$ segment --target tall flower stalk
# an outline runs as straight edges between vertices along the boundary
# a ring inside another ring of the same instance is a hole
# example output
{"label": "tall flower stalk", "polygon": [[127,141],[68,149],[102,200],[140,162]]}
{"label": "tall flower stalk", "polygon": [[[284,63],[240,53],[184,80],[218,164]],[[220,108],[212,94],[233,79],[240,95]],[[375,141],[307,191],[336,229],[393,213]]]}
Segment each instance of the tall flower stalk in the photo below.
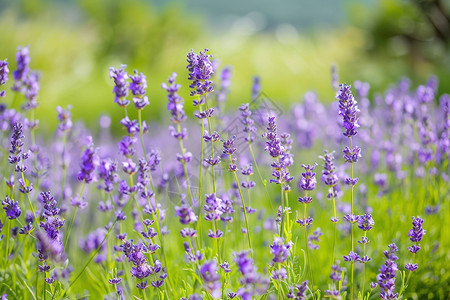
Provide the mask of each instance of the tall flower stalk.
{"label": "tall flower stalk", "polygon": [[[357,114],[359,111],[357,103],[350,90],[351,86],[344,84],[339,84],[340,88],[335,98],[339,100],[339,114],[343,119],[342,125],[344,130],[343,134],[349,139],[349,146],[346,146],[343,150],[345,161],[350,164],[350,177],[345,179],[346,184],[351,185],[351,197],[350,202],[351,206],[351,210],[349,219],[351,224],[351,252],[354,252],[354,228],[353,223],[357,222],[355,217],[354,219],[354,188],[358,181],[358,178],[354,178],[354,163],[356,163],[361,155],[361,149],[357,146],[353,145],[352,137],[356,135],[359,127]],[[354,299],[354,261],[351,261],[350,298]]]}
{"label": "tall flower stalk", "polygon": [[[194,107],[198,107],[199,111],[195,115],[201,122],[201,134],[205,135],[205,126],[204,119],[207,119],[209,135],[213,134],[211,121],[211,117],[214,113],[214,108],[208,108],[207,97],[213,90],[213,84],[210,79],[214,72],[213,64],[210,59],[211,55],[207,54],[209,50],[207,49],[197,55],[192,49],[187,55],[188,65],[185,67],[189,70],[188,80],[192,82],[189,86],[191,89],[190,96],[195,96],[193,103]],[[201,144],[199,170],[198,197],[198,214],[199,218],[197,224],[197,230],[200,235],[200,243],[202,242],[200,229],[201,225],[201,209],[202,205],[201,201],[203,178],[204,148],[204,139],[202,135]],[[216,194],[215,171],[214,165],[211,165],[212,189],[209,191]],[[215,161],[214,152],[214,148],[213,141],[211,141],[211,159]],[[204,110],[204,106],[206,106],[206,110]]]}
{"label": "tall flower stalk", "polygon": [[[282,144],[280,139],[277,135],[277,126],[275,122],[275,117],[269,117],[268,122],[267,132],[262,135],[267,139],[264,150],[269,152],[270,156],[276,160],[272,162],[271,166],[273,170],[271,175],[275,178],[270,180],[271,183],[275,183],[280,185],[281,204],[282,208],[281,215],[280,238],[285,234],[290,235],[290,230],[289,217],[290,209],[287,196],[287,192],[291,189],[289,183],[293,180],[293,176],[290,176],[288,169],[288,160],[283,159],[285,154],[285,149]],[[287,224],[287,228],[285,228],[285,213],[288,221]],[[286,239],[289,240],[290,236]]]}
{"label": "tall flower stalk", "polygon": [[304,226],[305,230],[304,231],[305,245],[306,257],[308,265],[310,275],[312,294],[315,299],[315,293],[314,282],[311,263],[309,252],[308,237],[308,226],[312,225],[313,220],[309,215],[307,218],[307,205],[312,202],[312,197],[308,196],[308,192],[315,189],[316,179],[315,177],[316,173],[312,170],[317,166],[317,162],[312,165],[302,165],[305,171],[302,173],[299,185],[305,192],[305,197],[298,197],[298,202],[303,203],[304,207],[303,219],[298,219],[297,222],[300,226]]}
{"label": "tall flower stalk", "polygon": [[233,173],[235,180],[237,186],[239,191],[239,197],[240,195],[245,220],[247,237],[248,241],[249,248],[251,251],[252,258],[253,256],[253,250],[252,243],[249,226],[248,217],[248,207],[246,206],[238,176],[237,175],[238,168],[232,155],[236,152],[237,149],[234,144],[235,137],[234,136],[229,139],[223,142],[223,154],[229,156],[229,171]]}
{"label": "tall flower stalk", "polygon": [[408,271],[407,281],[403,283],[399,292],[399,299],[407,287],[410,279],[413,273],[418,269],[418,265],[415,261],[416,254],[421,248],[420,244],[426,232],[422,226],[424,220],[419,217],[412,217],[413,221],[412,223],[413,227],[408,233],[409,238],[414,244],[408,248],[409,252],[413,255],[411,263],[407,263],[404,267]]}
{"label": "tall flower stalk", "polygon": [[323,169],[321,177],[322,182],[329,187],[327,197],[329,200],[331,197],[333,204],[333,217],[329,220],[334,224],[333,245],[331,264],[333,266],[335,263],[335,254],[337,235],[337,224],[340,218],[337,216],[336,201],[336,194],[335,187],[338,182],[338,177],[335,172],[336,170],[333,160],[334,160],[334,152],[329,153],[325,150],[324,156],[320,156],[324,161]]}

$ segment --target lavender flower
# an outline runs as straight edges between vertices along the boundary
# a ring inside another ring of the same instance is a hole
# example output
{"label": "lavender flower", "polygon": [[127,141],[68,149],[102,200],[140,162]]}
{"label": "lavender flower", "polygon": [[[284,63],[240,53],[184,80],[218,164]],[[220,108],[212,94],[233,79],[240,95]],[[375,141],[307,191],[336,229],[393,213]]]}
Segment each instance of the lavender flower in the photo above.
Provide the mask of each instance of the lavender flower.
{"label": "lavender flower", "polygon": [[423,229],[422,225],[424,221],[419,217],[415,218],[414,216],[413,219],[413,228],[409,231],[408,236],[409,236],[411,241],[417,243],[421,241],[426,231]]}
{"label": "lavender flower", "polygon": [[14,125],[13,129],[13,133],[11,137],[11,147],[9,151],[11,154],[8,158],[9,163],[11,164],[15,164],[17,165],[22,159],[26,159],[29,155],[25,153],[23,153],[23,143],[22,139],[24,138],[23,131],[23,124],[19,122]]}
{"label": "lavender flower", "polygon": [[[193,81],[189,86],[192,90],[190,94],[192,96],[197,95],[202,96],[213,91],[212,81],[210,79],[214,72],[213,66],[210,60],[211,55],[207,54],[208,48],[198,54],[194,53],[192,49],[187,55],[187,61],[188,63],[187,68],[189,71],[189,75],[188,80]],[[200,99],[200,102],[194,103],[194,106],[201,104],[204,99]]]}
{"label": "lavender flower", "polygon": [[66,109],[67,110],[62,109],[59,105],[56,109],[58,113],[57,118],[59,122],[58,127],[58,132],[63,133],[65,133],[71,129],[72,127],[71,115],[70,110],[73,107],[69,104]]}
{"label": "lavender flower", "polygon": [[365,215],[359,216],[358,221],[357,219],[358,224],[358,228],[364,231],[367,231],[372,229],[374,224],[374,221],[371,214],[366,213]]}
{"label": "lavender flower", "polygon": [[252,93],[251,98],[252,100],[256,99],[259,95],[261,91],[261,88],[260,77],[256,76],[254,77],[253,78]]}
{"label": "lavender flower", "polygon": [[[2,61],[0,61],[0,86],[5,84],[7,82],[8,78],[9,69],[8,68],[8,63],[6,59]],[[0,91],[0,97],[4,97],[6,93],[6,91],[2,90],[4,91]]]}
{"label": "lavender flower", "polygon": [[242,275],[241,283],[242,287],[237,290],[236,294],[239,295],[244,300],[251,300],[253,295],[259,295],[265,293],[268,287],[268,281],[264,278],[259,275],[255,266],[253,260],[248,257],[249,251],[242,251],[244,252],[235,253],[235,262],[237,265],[239,271]]}
{"label": "lavender flower", "polygon": [[313,234],[308,236],[308,247],[313,250],[317,250],[319,249],[319,245],[318,244],[314,244],[313,241],[317,242],[318,243],[321,241],[319,237],[323,235],[323,231],[322,233],[319,227],[317,229],[313,231]]}
{"label": "lavender flower", "polygon": [[222,199],[218,198],[214,193],[212,194],[206,195],[206,202],[204,206],[204,209],[207,213],[204,218],[208,221],[214,221],[219,219],[223,212],[222,209]]}
{"label": "lavender flower", "polygon": [[145,106],[149,105],[149,101],[147,96],[145,95],[147,86],[146,76],[141,72],[139,75],[137,70],[134,70],[134,77],[133,75],[129,76],[131,80],[131,82],[129,86],[129,88],[133,95],[133,100],[135,107],[139,110],[143,109]]}
{"label": "lavender flower", "polygon": [[30,69],[29,66],[30,60],[29,51],[28,47],[19,47],[16,54],[17,69],[13,72],[13,77],[15,81],[15,82],[11,89],[14,91],[20,92],[24,93],[23,85],[28,75]]}
{"label": "lavender flower", "polygon": [[287,161],[282,157],[285,153],[285,149],[282,144],[280,139],[277,136],[277,126],[275,122],[275,117],[269,117],[269,121],[267,129],[267,132],[262,135],[267,139],[266,144],[264,150],[269,152],[272,157],[277,159],[277,161],[274,161],[271,165],[273,169],[272,174],[275,179],[272,179],[269,181],[277,184],[281,184],[283,189],[287,191],[290,190],[289,182],[293,180],[293,178],[289,173],[287,168],[288,166]]}
{"label": "lavender flower", "polygon": [[334,159],[334,151],[330,153],[329,153],[325,149],[325,152],[324,156],[320,156],[320,158],[324,160],[324,164],[323,166],[324,170],[322,172],[321,179],[324,184],[330,186],[335,186],[338,182],[338,177],[335,173],[336,169],[333,161]]}
{"label": "lavender flower", "polygon": [[179,220],[181,224],[186,225],[197,221],[197,217],[194,212],[192,208],[182,199],[185,197],[182,197],[181,206],[176,206],[175,209],[175,216],[179,217]]}
{"label": "lavender flower", "polygon": [[393,243],[389,245],[389,251],[384,251],[384,253],[386,260],[379,270],[381,272],[377,276],[377,281],[379,285],[381,290],[380,294],[380,298],[385,299],[397,299],[399,293],[394,293],[396,272],[398,270],[397,265],[395,262],[398,258],[394,253],[398,251],[398,247]]}
{"label": "lavender flower", "polygon": [[351,85],[341,84],[339,85],[340,89],[337,93],[335,98],[339,100],[339,113],[343,118],[343,126],[345,130],[344,136],[351,137],[357,134],[357,129],[359,128],[358,119],[356,115],[359,110],[356,104],[357,103],[352,94],[350,89]]}
{"label": "lavender flower", "polygon": [[245,103],[240,106],[239,109],[241,112],[241,121],[244,126],[244,130],[243,131],[248,134],[245,138],[245,142],[251,143],[253,142],[255,138],[254,134],[257,130],[257,129],[254,125],[254,120],[251,118],[252,112],[250,109],[250,107],[249,103]]}
{"label": "lavender flower", "polygon": [[272,245],[270,245],[271,250],[270,250],[274,257],[272,261],[275,263],[282,263],[286,260],[290,253],[289,250],[292,246],[294,242],[290,241],[289,242],[285,244],[283,238],[279,237],[275,237]]}
{"label": "lavender flower", "polygon": [[215,260],[211,260],[204,263],[200,268],[200,272],[204,281],[205,281],[207,291],[216,297],[218,296],[217,293],[220,292],[221,283],[220,280],[220,276],[217,272],[217,263]]}
{"label": "lavender flower", "polygon": [[126,241],[121,246],[123,252],[127,257],[129,262],[132,262],[133,266],[130,272],[132,276],[139,279],[143,279],[154,273],[158,273],[148,264],[147,258],[143,252],[144,248],[143,244],[134,245],[132,240]]}
{"label": "lavender flower", "polygon": [[302,173],[302,177],[300,180],[299,185],[302,189],[306,191],[310,191],[315,189],[316,180],[315,176],[316,174],[317,173],[313,172],[314,168],[317,166],[317,162],[312,165],[306,165],[302,164],[302,166],[305,170],[306,171]]}
{"label": "lavender flower", "polygon": [[121,69],[116,69],[112,67],[110,69],[110,78],[113,78],[114,80],[115,85],[113,89],[113,94],[114,92],[115,96],[114,102],[118,104],[119,106],[124,107],[129,106],[127,105],[131,102],[125,98],[128,96],[128,81],[129,77],[127,72],[125,71],[126,65],[121,65]]}
{"label": "lavender flower", "polygon": [[13,219],[17,219],[21,214],[21,210],[19,206],[17,201],[14,201],[14,199],[10,199],[7,195],[4,200],[0,203],[3,205],[3,209],[5,210],[7,218],[11,220]]}
{"label": "lavender flower", "polygon": [[160,86],[168,92],[167,98],[168,98],[167,110],[171,113],[171,119],[172,123],[177,124],[181,123],[187,118],[184,111],[184,102],[182,98],[178,94],[178,90],[180,89],[181,85],[175,83],[175,78],[176,80],[177,74],[176,73],[172,73],[168,80],[168,84],[164,83]]}
{"label": "lavender flower", "polygon": [[92,139],[89,135],[87,138],[87,146],[82,156],[81,161],[80,167],[81,169],[78,174],[78,180],[87,182],[85,183],[90,183],[95,180],[95,176],[94,172],[99,163],[99,160],[97,154],[97,150],[94,146]]}

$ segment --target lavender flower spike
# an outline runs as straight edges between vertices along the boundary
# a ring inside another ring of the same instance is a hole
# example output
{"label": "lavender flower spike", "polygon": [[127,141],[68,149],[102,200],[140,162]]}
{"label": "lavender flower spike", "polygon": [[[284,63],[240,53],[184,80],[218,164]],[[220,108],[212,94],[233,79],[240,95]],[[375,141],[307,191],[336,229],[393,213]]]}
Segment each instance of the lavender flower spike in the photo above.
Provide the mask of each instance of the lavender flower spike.
{"label": "lavender flower spike", "polygon": [[[188,63],[187,68],[189,71],[189,75],[188,80],[193,81],[189,86],[192,90],[190,94],[191,96],[198,95],[200,96],[209,93],[213,91],[212,81],[210,79],[214,72],[213,65],[210,59],[211,55],[207,54],[208,49],[206,49],[198,54],[194,53],[192,49],[187,55],[187,61]],[[194,103],[194,106],[202,104],[203,98],[198,103]]]}
{"label": "lavender flower spike", "polygon": [[121,65],[121,69],[116,69],[112,67],[110,69],[110,78],[114,79],[114,81],[115,85],[113,89],[113,94],[114,92],[115,96],[114,102],[118,104],[119,106],[124,107],[129,106],[127,105],[131,102],[125,98],[128,96],[128,82],[129,76],[127,72],[125,71],[126,65]]}
{"label": "lavender flower spike", "polygon": [[133,95],[133,100],[135,107],[139,110],[143,109],[145,106],[149,105],[149,101],[147,96],[145,95],[146,93],[147,84],[146,77],[141,71],[140,75],[137,70],[134,70],[134,75],[130,75],[131,82],[129,86],[129,88],[131,91]]}
{"label": "lavender flower spike", "polygon": [[87,147],[82,156],[81,160],[82,160],[80,165],[81,169],[78,174],[78,180],[83,181],[90,183],[95,180],[95,174],[94,172],[99,163],[99,159],[97,153],[97,149],[95,149],[93,144],[92,137],[89,136],[87,139]]}
{"label": "lavender flower spike", "polygon": [[[9,69],[8,68],[8,63],[6,59],[2,61],[0,61],[0,86],[5,84],[7,82],[8,78]],[[0,91],[0,97],[4,97],[6,92],[7,91]]]}
{"label": "lavender flower spike", "polygon": [[168,100],[167,109],[171,115],[171,119],[172,123],[177,124],[181,123],[187,118],[184,111],[184,102],[182,98],[178,94],[178,90],[180,89],[181,85],[175,83],[175,78],[176,80],[177,75],[176,73],[172,73],[168,80],[168,84],[164,83],[160,86],[168,92],[168,97],[167,95]]}
{"label": "lavender flower spike", "polygon": [[335,98],[339,100],[339,113],[343,118],[343,126],[345,130],[344,135],[347,137],[351,137],[357,134],[357,129],[360,127],[358,123],[357,113],[359,110],[356,104],[357,103],[350,90],[351,86],[344,84],[339,84],[340,89],[337,93]]}
{"label": "lavender flower spike", "polygon": [[28,47],[19,47],[16,54],[17,68],[13,73],[13,77],[15,81],[15,82],[11,89],[18,92],[24,93],[25,91],[23,85],[28,75],[30,69],[29,66],[30,60],[29,51]]}

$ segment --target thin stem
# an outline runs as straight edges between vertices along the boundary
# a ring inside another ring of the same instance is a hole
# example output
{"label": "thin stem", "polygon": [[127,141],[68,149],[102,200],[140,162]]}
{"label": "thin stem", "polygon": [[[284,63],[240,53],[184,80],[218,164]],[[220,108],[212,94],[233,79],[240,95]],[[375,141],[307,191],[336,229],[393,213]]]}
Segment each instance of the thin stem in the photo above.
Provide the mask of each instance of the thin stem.
{"label": "thin stem", "polygon": [[253,144],[249,143],[249,147],[252,158],[254,164],[260,180],[264,187],[266,195],[266,197],[269,201],[271,208],[273,214],[276,215],[273,204],[267,189],[267,184],[265,183],[260,171],[257,163],[255,157],[252,147],[252,145]]}
{"label": "thin stem", "polygon": [[[247,210],[246,207],[242,191],[237,174],[235,173],[237,172],[233,172],[235,178],[236,184],[237,184],[241,200],[244,212],[244,216],[246,225],[246,229],[247,233],[249,247],[251,251],[252,259],[253,257],[253,252],[251,239],[249,227],[248,222]],[[232,165],[232,157],[233,156],[229,155],[230,162]]]}
{"label": "thin stem", "polygon": [[[182,162],[186,182],[188,195],[191,205],[194,206],[194,205],[191,193],[189,178],[187,170],[186,161],[185,163],[184,158]],[[179,144],[182,154],[183,158],[187,150],[184,147],[183,141],[180,137],[179,142]],[[181,133],[181,129],[180,124],[177,124],[177,131]]]}
{"label": "thin stem", "polygon": [[281,216],[280,236],[281,237],[283,237],[284,231],[284,215],[285,211],[284,207],[285,207],[284,201],[283,184],[281,184],[281,189],[280,187],[282,209]]}
{"label": "thin stem", "polygon": [[[331,265],[334,265],[335,261],[335,250],[337,238],[337,222],[332,222],[334,223],[334,231],[333,248],[332,257],[332,261]],[[334,186],[331,187],[333,205],[334,215],[334,220],[336,221],[337,217],[336,202],[335,195]]]}
{"label": "thin stem", "polygon": [[[351,264],[351,274],[350,293],[350,299],[354,299],[354,261],[352,261]],[[354,209],[354,186],[352,183],[351,190],[351,214],[353,217]],[[351,251],[354,252],[354,228],[353,223],[350,223],[351,229]],[[351,176],[352,181],[353,179],[354,173],[353,162],[351,162],[350,164]],[[350,149],[353,149],[352,144],[352,139],[351,137],[349,138],[350,144]]]}
{"label": "thin stem", "polygon": [[[78,206],[75,206],[67,231],[65,238],[64,245],[64,249],[67,245],[68,241],[72,227],[74,223],[75,216],[77,212]],[[82,194],[84,190],[85,186],[85,181],[83,181],[81,186],[77,202],[80,202],[81,197],[82,199]]]}
{"label": "thin stem", "polygon": [[64,197],[64,191],[65,187],[66,175],[67,167],[65,163],[65,156],[67,137],[65,133],[63,135],[63,147],[61,156],[62,158],[62,173],[61,188],[61,192],[60,201],[63,201]]}
{"label": "thin stem", "polygon": [[[363,276],[362,277],[362,285],[361,283],[362,288],[361,292],[362,296],[362,298],[364,298],[365,286],[365,262],[363,262],[363,268],[362,272]],[[366,245],[364,242],[363,247],[363,257],[365,257],[366,249]],[[364,231],[364,238],[366,238],[367,232],[368,231]]]}
{"label": "thin stem", "polygon": [[[32,203],[30,198],[29,193],[26,193],[28,202],[31,210],[33,214],[34,219],[36,220],[36,214]],[[24,183],[25,183],[25,178],[23,172],[21,172],[21,176]]]}
{"label": "thin stem", "polygon": [[[66,295],[70,294],[71,289],[77,280],[79,279],[90,263],[95,257],[100,250],[107,238],[110,232],[111,232],[118,220],[116,217],[113,223],[110,227],[105,236],[100,244],[80,271],[75,278],[70,284],[65,294]],[[133,201],[128,201],[124,206],[121,211],[122,212],[124,211],[128,203]]]}
{"label": "thin stem", "polygon": [[[305,222],[305,226],[304,224],[305,229],[304,233],[305,237],[305,246],[307,262],[309,270],[311,282],[311,287],[312,291],[313,299],[315,299],[315,295],[314,282],[313,278],[312,269],[311,265],[309,252],[308,241],[307,226],[306,222]],[[304,220],[306,221],[307,203],[304,203]],[[306,198],[308,193],[306,191]]]}
{"label": "thin stem", "polygon": [[[216,193],[215,178],[215,170],[214,165],[211,166],[212,176],[212,189],[214,194]],[[207,117],[208,124],[209,134],[212,134],[212,125],[211,118],[209,117]],[[214,160],[214,147],[212,139],[210,143],[211,145],[211,155]],[[207,94],[204,95],[205,99],[205,103],[207,111],[209,109],[207,99]]]}

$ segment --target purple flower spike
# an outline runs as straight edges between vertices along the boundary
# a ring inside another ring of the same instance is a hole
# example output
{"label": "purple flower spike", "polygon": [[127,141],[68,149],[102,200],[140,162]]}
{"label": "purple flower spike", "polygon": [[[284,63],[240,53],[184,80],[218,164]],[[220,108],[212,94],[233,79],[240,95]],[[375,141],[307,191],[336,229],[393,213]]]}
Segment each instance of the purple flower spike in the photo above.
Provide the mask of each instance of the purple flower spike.
{"label": "purple flower spike", "polygon": [[57,118],[59,122],[58,127],[58,132],[63,133],[67,132],[71,129],[73,124],[72,123],[70,109],[73,108],[69,104],[66,109],[67,110],[62,109],[59,105],[56,109],[58,113]]}
{"label": "purple flower spike", "polygon": [[358,228],[364,231],[367,231],[372,229],[374,224],[374,221],[371,214],[366,213],[365,215],[359,216],[358,221],[357,219],[358,224]]}
{"label": "purple flower spike", "polygon": [[418,269],[418,264],[415,264],[409,263],[404,266],[406,270],[408,270],[412,272],[413,272]]}
{"label": "purple flower spike", "polygon": [[141,71],[140,75],[137,70],[134,70],[134,75],[130,75],[131,82],[129,86],[129,88],[133,95],[133,100],[135,107],[139,110],[143,109],[145,106],[149,105],[149,101],[147,96],[145,95],[146,93],[147,84],[146,77]]}
{"label": "purple flower spike", "polygon": [[85,183],[90,183],[96,179],[94,172],[99,163],[99,159],[97,153],[98,150],[95,148],[91,137],[89,136],[87,139],[87,147],[82,156],[80,166],[81,169],[78,174],[78,180],[87,182]]}
{"label": "purple flower spike", "polygon": [[161,87],[166,90],[168,94],[167,96],[168,100],[167,109],[171,115],[171,119],[172,123],[177,124],[181,123],[187,118],[184,111],[184,102],[182,98],[178,94],[178,90],[180,89],[181,85],[175,83],[175,78],[176,80],[177,75],[176,73],[172,73],[168,80],[168,84],[164,83],[161,84]]}
{"label": "purple flower spike", "polygon": [[257,130],[257,129],[254,125],[254,120],[251,118],[252,112],[250,109],[250,106],[247,102],[246,104],[242,104],[239,108],[240,112],[241,110],[241,115],[242,119],[241,121],[244,126],[244,130],[243,131],[247,133],[247,136],[245,137],[245,141],[249,142],[247,143],[251,143],[253,142],[255,138],[254,134]]}
{"label": "purple flower spike", "polygon": [[228,155],[232,155],[236,152],[237,148],[234,146],[234,142],[236,138],[236,136],[232,136],[231,138],[225,141],[222,141],[223,145],[223,154]]}
{"label": "purple flower spike", "polygon": [[29,66],[30,60],[29,51],[28,47],[19,47],[16,54],[17,69],[13,72],[13,77],[15,81],[15,82],[11,89],[14,91],[20,92],[24,93],[24,89],[23,85],[26,80],[27,77],[30,69]]}
{"label": "purple flower spike", "polygon": [[3,205],[3,209],[4,209],[9,220],[10,219],[17,219],[21,214],[21,210],[19,206],[17,201],[14,201],[14,199],[9,199],[9,197],[7,195],[4,200],[0,203]]}
{"label": "purple flower spike", "polygon": [[343,126],[345,130],[344,136],[351,137],[357,134],[357,130],[359,127],[357,115],[359,111],[356,100],[354,98],[350,90],[351,86],[346,84],[339,84],[340,89],[337,93],[335,98],[339,100],[339,113],[343,118]]}
{"label": "purple flower spike", "polygon": [[215,260],[211,260],[204,263],[200,268],[200,272],[206,285],[206,288],[209,292],[214,294],[214,293],[220,289],[221,285],[220,279],[220,275],[218,274],[217,273],[217,263]]}
{"label": "purple flower spike", "polygon": [[302,173],[302,177],[300,180],[299,185],[302,189],[307,191],[314,190],[316,182],[317,182],[315,177],[316,173],[312,171],[315,170],[313,169],[317,166],[317,162],[312,165],[304,165],[303,163],[302,167],[306,170]]}
{"label": "purple flower spike", "polygon": [[118,104],[119,106],[124,107],[129,106],[127,105],[131,102],[125,98],[128,96],[128,82],[129,76],[127,72],[125,71],[126,65],[121,65],[121,69],[116,69],[112,67],[110,69],[110,78],[113,78],[114,80],[115,85],[113,89],[113,94],[114,92],[115,96],[114,102]]}
{"label": "purple flower spike", "polygon": [[409,232],[408,235],[409,236],[411,241],[414,242],[420,242],[422,239],[426,231],[422,228],[422,225],[424,221],[419,217],[415,218],[414,216],[413,219],[413,223],[412,221],[413,227]]}
{"label": "purple flower spike", "polygon": [[389,251],[384,251],[384,255],[385,255],[387,259],[380,269],[380,273],[377,276],[377,281],[379,285],[381,290],[380,294],[380,298],[385,299],[397,299],[399,293],[394,293],[395,287],[395,282],[396,272],[398,269],[397,264],[394,262],[399,259],[394,253],[399,250],[394,243],[389,245]]}
{"label": "purple flower spike", "polygon": [[272,245],[270,245],[271,250],[270,250],[274,257],[272,261],[275,263],[282,263],[286,260],[290,253],[289,250],[292,247],[293,243],[292,241],[288,242],[289,243],[284,243],[284,240],[280,237],[275,237],[274,241]]}
{"label": "purple flower spike", "polygon": [[[8,68],[8,63],[6,59],[2,61],[0,61],[0,86],[5,84],[7,82],[8,78],[9,69]],[[0,97],[4,97],[6,92],[7,91],[0,91]]]}
{"label": "purple flower spike", "polygon": [[330,153],[329,153],[325,149],[325,153],[324,156],[320,156],[320,158],[324,160],[324,162],[323,169],[321,179],[324,184],[330,186],[335,186],[338,182],[338,178],[335,172],[336,169],[333,161],[334,159],[334,151]]}
{"label": "purple flower spike", "polygon": [[[208,49],[206,49],[198,54],[194,53],[192,49],[187,55],[187,61],[188,63],[187,68],[189,71],[189,75],[188,80],[193,81],[189,86],[192,90],[190,94],[192,96],[197,95],[202,96],[213,91],[213,87],[212,82],[210,79],[214,72],[213,65],[210,59],[211,55],[207,54]],[[198,103],[194,103],[194,106],[201,104],[202,99]]]}
{"label": "purple flower spike", "polygon": [[306,219],[298,219],[296,222],[301,226],[308,226],[312,224],[313,220],[311,217],[307,217]]}

